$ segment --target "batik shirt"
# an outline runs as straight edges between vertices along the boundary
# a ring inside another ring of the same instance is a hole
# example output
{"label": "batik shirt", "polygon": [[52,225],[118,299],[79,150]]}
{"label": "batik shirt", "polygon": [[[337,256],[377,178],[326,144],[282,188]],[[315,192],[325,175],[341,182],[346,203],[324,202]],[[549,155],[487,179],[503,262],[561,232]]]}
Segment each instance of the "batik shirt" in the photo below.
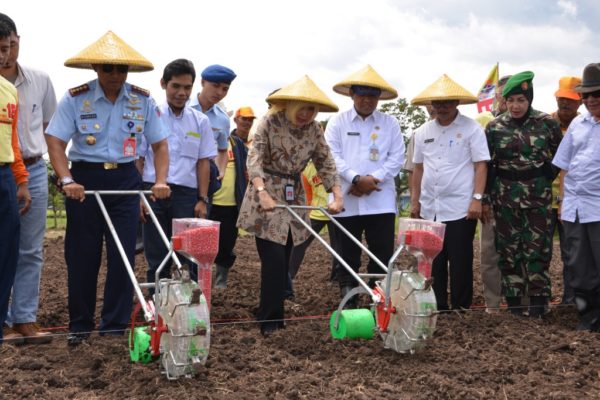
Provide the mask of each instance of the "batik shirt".
{"label": "batik shirt", "polygon": [[[285,245],[290,231],[296,246],[308,238],[309,232],[286,209],[276,209],[267,213],[260,208],[258,192],[252,181],[255,177],[263,177],[265,189],[278,204],[306,205],[305,195],[300,177],[309,160],[313,160],[326,190],[331,191],[332,187],[340,184],[334,160],[324,137],[320,124],[314,121],[303,128],[296,128],[285,116],[285,112],[281,111],[262,119],[253,138],[253,145],[249,150],[247,164],[250,183],[246,192],[240,211],[238,226],[260,238]],[[293,185],[294,200],[290,202],[285,200],[285,185]],[[280,174],[295,175],[297,179],[274,175],[267,171],[274,171]],[[308,211],[297,210],[309,225]]]}

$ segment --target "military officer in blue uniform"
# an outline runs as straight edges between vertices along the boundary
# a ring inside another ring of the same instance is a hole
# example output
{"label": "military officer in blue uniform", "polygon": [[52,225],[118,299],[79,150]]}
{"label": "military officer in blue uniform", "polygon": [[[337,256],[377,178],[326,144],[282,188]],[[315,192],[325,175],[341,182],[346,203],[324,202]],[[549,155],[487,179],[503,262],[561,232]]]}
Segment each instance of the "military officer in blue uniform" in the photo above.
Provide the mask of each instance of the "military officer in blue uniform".
{"label": "military officer in blue uniform", "polygon": [[[154,198],[163,199],[171,194],[166,182],[168,162],[167,130],[161,119],[157,106],[147,91],[125,82],[128,73],[153,70],[152,64],[111,31],[74,57],[64,62],[67,67],[94,69],[98,78],[68,91],[60,102],[46,132],[49,156],[66,197],[67,224],[65,242],[65,257],[68,273],[69,345],[75,346],[87,339],[95,327],[94,317],[97,280],[101,262],[102,244],[106,240],[107,272],[99,334],[122,334],[128,323],[132,307],[133,288],[121,257],[97,203],[93,198],[85,196],[84,190],[137,190],[141,188],[141,178],[134,164],[142,134],[155,152],[156,179],[152,190]],[[139,198],[131,195],[125,196],[104,196],[103,200],[130,262],[134,264],[136,229],[140,211]],[[69,141],[71,145],[67,157],[66,152]]]}

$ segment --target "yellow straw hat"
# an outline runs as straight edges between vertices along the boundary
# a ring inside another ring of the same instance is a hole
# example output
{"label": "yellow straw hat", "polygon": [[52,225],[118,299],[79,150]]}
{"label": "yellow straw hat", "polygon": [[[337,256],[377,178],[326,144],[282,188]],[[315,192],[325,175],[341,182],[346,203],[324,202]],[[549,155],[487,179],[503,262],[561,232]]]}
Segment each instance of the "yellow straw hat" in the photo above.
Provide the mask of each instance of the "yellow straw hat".
{"label": "yellow straw hat", "polygon": [[350,96],[350,87],[353,85],[359,85],[372,87],[380,89],[382,91],[379,99],[384,100],[395,99],[398,95],[397,91],[386,81],[369,65],[368,65],[360,70],[352,74],[342,81],[336,84],[333,88],[335,92],[346,96]]}
{"label": "yellow straw hat", "polygon": [[468,104],[477,103],[478,98],[455,82],[445,74],[437,80],[411,101],[412,105],[430,105],[432,101],[458,100],[460,104]]}
{"label": "yellow straw hat", "polygon": [[266,98],[266,101],[276,106],[282,105],[286,102],[292,100],[318,104],[320,112],[336,112],[339,110],[336,104],[331,101],[316,85],[306,74],[302,78],[278,90]]}
{"label": "yellow straw hat", "polygon": [[119,37],[110,30],[105,35],[79,53],[75,56],[65,61],[64,65],[68,67],[87,69],[92,69],[92,64],[110,64],[129,65],[129,72],[137,72],[150,71],[154,69],[153,64],[126,43]]}

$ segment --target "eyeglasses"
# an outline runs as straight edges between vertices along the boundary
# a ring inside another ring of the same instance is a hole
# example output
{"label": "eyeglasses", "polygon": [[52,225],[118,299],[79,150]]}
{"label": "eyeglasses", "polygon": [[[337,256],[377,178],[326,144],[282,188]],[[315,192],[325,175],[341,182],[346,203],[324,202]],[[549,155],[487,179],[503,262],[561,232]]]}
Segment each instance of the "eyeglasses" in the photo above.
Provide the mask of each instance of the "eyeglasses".
{"label": "eyeglasses", "polygon": [[122,65],[106,64],[102,64],[101,70],[105,73],[112,73],[115,69],[120,73],[127,73],[129,69],[129,65]]}
{"label": "eyeglasses", "polygon": [[590,95],[591,96],[595,98],[600,98],[600,90],[596,91],[587,93],[582,93],[582,97],[583,99],[587,99]]}

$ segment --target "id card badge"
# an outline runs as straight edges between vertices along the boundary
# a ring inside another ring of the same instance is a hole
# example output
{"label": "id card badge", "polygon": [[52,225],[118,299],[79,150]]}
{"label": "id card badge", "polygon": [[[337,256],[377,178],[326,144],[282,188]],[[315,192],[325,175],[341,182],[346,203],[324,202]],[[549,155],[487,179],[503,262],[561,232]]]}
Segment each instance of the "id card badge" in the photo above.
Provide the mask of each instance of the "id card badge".
{"label": "id card badge", "polygon": [[286,184],[285,187],[285,200],[289,202],[295,201],[293,200],[295,199],[294,192],[294,186],[289,184]]}
{"label": "id card badge", "polygon": [[136,154],[136,138],[134,137],[130,137],[126,139],[125,140],[123,144],[123,155],[126,157],[134,157]]}

